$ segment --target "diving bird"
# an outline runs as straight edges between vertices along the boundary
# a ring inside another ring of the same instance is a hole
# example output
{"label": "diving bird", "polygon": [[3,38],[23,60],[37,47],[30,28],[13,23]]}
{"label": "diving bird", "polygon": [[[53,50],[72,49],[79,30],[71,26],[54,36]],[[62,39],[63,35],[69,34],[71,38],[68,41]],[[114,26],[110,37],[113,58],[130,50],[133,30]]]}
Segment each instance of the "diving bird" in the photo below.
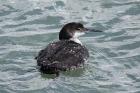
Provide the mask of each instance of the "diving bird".
{"label": "diving bird", "polygon": [[102,31],[92,29],[88,29],[83,26],[83,24],[76,22],[72,22],[64,25],[62,29],[60,30],[59,35],[59,40],[55,42],[48,44],[48,46],[44,49],[39,52],[37,58],[36,56],[37,64],[40,68],[40,72],[41,71],[48,74],[59,74],[60,71],[65,71],[69,70],[74,67],[74,68],[82,66],[87,59],[88,59],[89,55],[88,49],[84,46],[78,38],[79,36],[83,35],[87,32],[91,31],[92,32],[100,32]]}

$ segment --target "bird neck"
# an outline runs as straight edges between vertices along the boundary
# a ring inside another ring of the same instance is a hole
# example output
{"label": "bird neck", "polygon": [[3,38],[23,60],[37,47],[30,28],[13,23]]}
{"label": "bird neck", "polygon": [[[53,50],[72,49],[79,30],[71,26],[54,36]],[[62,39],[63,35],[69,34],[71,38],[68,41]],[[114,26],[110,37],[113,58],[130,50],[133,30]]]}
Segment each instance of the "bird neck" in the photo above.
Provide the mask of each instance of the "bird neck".
{"label": "bird neck", "polygon": [[82,45],[82,43],[78,38],[74,38],[74,37],[69,40],[71,40],[77,43]]}

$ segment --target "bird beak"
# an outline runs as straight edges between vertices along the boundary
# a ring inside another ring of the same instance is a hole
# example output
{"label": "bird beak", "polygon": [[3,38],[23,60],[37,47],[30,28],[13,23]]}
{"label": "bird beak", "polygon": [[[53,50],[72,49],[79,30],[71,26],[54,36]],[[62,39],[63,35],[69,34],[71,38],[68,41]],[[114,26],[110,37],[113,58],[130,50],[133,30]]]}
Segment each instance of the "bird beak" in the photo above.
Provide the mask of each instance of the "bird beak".
{"label": "bird beak", "polygon": [[104,31],[94,29],[86,28],[84,28],[84,31],[89,32],[102,32]]}

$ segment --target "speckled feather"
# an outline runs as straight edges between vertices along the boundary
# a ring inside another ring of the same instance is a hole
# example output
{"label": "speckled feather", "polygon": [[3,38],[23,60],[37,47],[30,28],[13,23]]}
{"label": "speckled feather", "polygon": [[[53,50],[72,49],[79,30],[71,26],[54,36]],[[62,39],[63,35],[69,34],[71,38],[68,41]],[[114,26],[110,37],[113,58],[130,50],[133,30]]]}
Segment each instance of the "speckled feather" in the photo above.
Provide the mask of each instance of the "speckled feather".
{"label": "speckled feather", "polygon": [[89,57],[89,55],[88,51],[85,46],[82,46],[82,45],[70,40],[59,40],[61,41],[54,42],[49,44],[45,49],[41,50],[36,58],[37,59],[37,63],[40,67],[40,70],[46,73],[53,73],[51,74],[59,72],[60,70],[64,71],[71,68],[75,66],[76,67],[81,66],[79,65],[84,64],[85,60]]}

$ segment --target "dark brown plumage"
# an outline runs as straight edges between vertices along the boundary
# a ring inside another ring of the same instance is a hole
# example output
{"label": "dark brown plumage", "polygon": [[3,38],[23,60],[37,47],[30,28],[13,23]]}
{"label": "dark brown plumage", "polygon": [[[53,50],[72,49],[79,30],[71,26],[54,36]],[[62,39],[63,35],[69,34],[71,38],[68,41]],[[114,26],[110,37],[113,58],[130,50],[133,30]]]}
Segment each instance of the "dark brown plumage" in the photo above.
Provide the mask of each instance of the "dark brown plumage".
{"label": "dark brown plumage", "polygon": [[41,50],[36,58],[37,62],[37,65],[40,66],[40,70],[45,73],[50,74],[58,74],[60,70],[61,71],[65,71],[72,68],[73,67],[78,67],[83,64],[84,64],[85,60],[89,57],[88,49],[87,51],[86,47],[78,43],[74,42],[75,41],[70,39],[73,38],[75,33],[76,32],[81,33],[79,32],[83,32],[87,29],[80,23],[77,23],[73,22],[65,25],[64,26],[61,30],[59,34],[59,41],[55,42],[49,44],[45,49]]}

